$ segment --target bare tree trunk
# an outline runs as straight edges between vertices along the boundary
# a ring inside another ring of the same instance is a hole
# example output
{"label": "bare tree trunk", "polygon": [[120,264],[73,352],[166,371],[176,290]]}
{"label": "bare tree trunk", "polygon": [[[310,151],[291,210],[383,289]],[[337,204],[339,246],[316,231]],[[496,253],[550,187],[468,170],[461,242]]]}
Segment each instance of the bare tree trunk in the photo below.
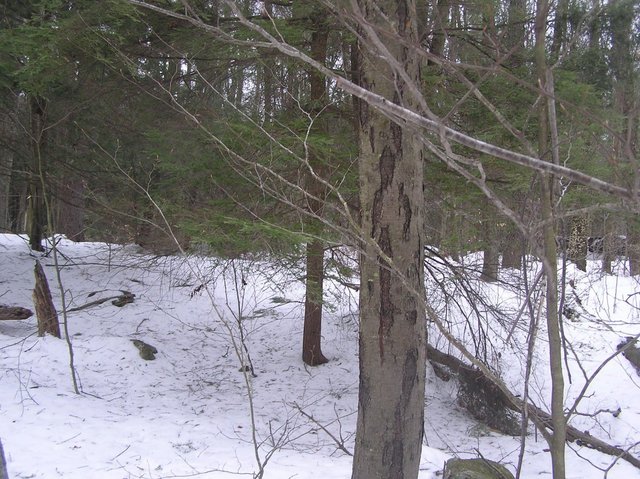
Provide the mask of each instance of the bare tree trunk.
{"label": "bare tree trunk", "polygon": [[483,254],[483,264],[480,278],[486,282],[493,282],[497,281],[499,268],[499,256],[498,247],[495,235],[495,226],[491,218],[483,220],[482,229],[483,241],[484,245]]}
{"label": "bare tree trunk", "polygon": [[[549,348],[550,373],[552,386],[551,397],[551,413],[553,430],[548,437],[552,462],[553,479],[565,479],[565,463],[566,420],[564,414],[564,380],[562,366],[562,349],[558,308],[557,253],[554,214],[553,210],[555,189],[553,176],[542,174],[540,178],[541,188],[541,210],[543,225],[543,248],[544,252],[542,256],[546,279],[546,317]],[[537,0],[535,27],[535,56],[538,81],[542,91],[546,93],[547,83],[547,71],[545,41],[546,33],[546,20],[549,10],[548,0]],[[556,127],[549,120],[549,112],[547,98],[543,98],[539,103],[538,147],[540,158],[549,160],[553,146],[549,141],[550,129]]]}
{"label": "bare tree trunk", "polygon": [[[314,238],[307,246],[306,252],[307,256],[306,262],[307,268],[302,360],[307,364],[313,366],[320,365],[328,362],[321,349],[321,336],[323,297],[324,269],[324,250],[322,242]],[[321,216],[326,195],[325,187],[320,180],[325,176],[326,165],[312,146],[307,149],[307,160],[309,169],[307,191],[309,195],[307,202],[310,213],[314,216]],[[328,29],[323,20],[322,13],[319,9],[314,16],[314,25],[311,40],[311,55],[313,59],[323,64],[326,60],[328,35]],[[313,116],[320,115],[327,100],[326,83],[325,76],[313,68],[309,71],[310,79],[310,97],[311,103],[308,109]],[[318,116],[315,120],[315,131],[326,132],[325,121]],[[320,222],[311,219],[311,230],[321,229]]]}
{"label": "bare tree trunk", "polygon": [[36,261],[34,270],[35,278],[35,285],[33,293],[33,298],[38,324],[38,336],[43,336],[47,333],[59,338],[61,337],[60,328],[57,312],[53,303],[50,290],[46,276],[39,261]]}
{"label": "bare tree trunk", "polygon": [[85,202],[84,195],[84,184],[81,178],[76,177],[72,177],[58,185],[56,199],[57,212],[55,224],[56,232],[64,234],[70,239],[74,241],[84,241],[84,206]]}
{"label": "bare tree trunk", "polygon": [[11,223],[9,213],[9,206],[12,174],[11,173],[13,166],[13,152],[6,148],[0,148],[0,232],[7,232],[11,230]]}
{"label": "bare tree trunk", "polygon": [[502,242],[502,268],[505,269],[509,268],[521,270],[522,266],[522,258],[524,251],[524,241],[520,232],[515,228],[508,226],[504,238],[501,238]]}
{"label": "bare tree trunk", "polygon": [[33,97],[30,104],[31,112],[31,126],[32,162],[29,174],[29,182],[27,215],[29,242],[31,249],[35,251],[45,251],[42,243],[45,233],[46,216],[43,185],[46,172],[45,159],[45,147],[46,139],[45,135],[46,119],[46,103],[44,99]]}
{"label": "bare tree trunk", "polygon": [[508,0],[508,27],[505,40],[507,48],[512,52],[509,57],[508,64],[513,67],[517,67],[521,66],[524,60],[526,32],[526,20],[527,16],[526,7],[526,0]]}
{"label": "bare tree trunk", "polygon": [[[423,166],[419,143],[410,130],[402,128],[363,101],[359,103],[360,140],[359,170],[363,241],[360,262],[361,279],[360,300],[359,365],[360,370],[358,419],[352,479],[417,479],[421,453],[424,414],[426,331],[425,314],[421,296],[424,290],[422,263],[424,259],[423,245],[424,225]],[[371,28],[362,25],[364,42],[372,40],[376,26],[401,38],[384,38],[384,45],[393,58],[389,59],[375,47],[369,47],[360,62],[362,86],[398,103],[412,105],[412,99],[405,82],[393,73],[390,62],[398,62],[411,81],[419,82],[419,65],[410,47],[406,47],[404,41],[412,45],[417,41],[417,24],[415,2],[408,0],[360,0],[358,4],[367,23]]]}
{"label": "bare tree trunk", "polygon": [[560,56],[562,47],[566,42],[565,37],[567,28],[568,14],[569,0],[557,0],[556,5],[556,10],[555,14],[553,35],[551,47],[551,61],[556,62]]}
{"label": "bare tree trunk", "polygon": [[302,358],[305,363],[311,366],[314,366],[326,363],[328,360],[323,354],[321,348],[322,306],[322,301],[324,273],[324,250],[322,242],[315,240],[307,244],[306,261],[307,272],[306,283],[305,310],[303,336],[303,347]]}

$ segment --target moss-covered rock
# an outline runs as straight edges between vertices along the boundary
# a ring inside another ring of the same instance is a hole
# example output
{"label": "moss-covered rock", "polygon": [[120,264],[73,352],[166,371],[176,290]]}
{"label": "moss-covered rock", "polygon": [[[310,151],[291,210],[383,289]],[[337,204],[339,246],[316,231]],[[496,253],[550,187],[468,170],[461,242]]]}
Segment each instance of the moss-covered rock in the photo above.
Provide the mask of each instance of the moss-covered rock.
{"label": "moss-covered rock", "polygon": [[514,479],[513,474],[504,466],[496,462],[480,458],[478,459],[459,459],[456,458],[448,460],[445,465],[443,479]]}
{"label": "moss-covered rock", "polygon": [[159,351],[155,347],[143,341],[135,339],[130,340],[136,348],[138,348],[141,358],[145,360],[155,360],[155,354]]}

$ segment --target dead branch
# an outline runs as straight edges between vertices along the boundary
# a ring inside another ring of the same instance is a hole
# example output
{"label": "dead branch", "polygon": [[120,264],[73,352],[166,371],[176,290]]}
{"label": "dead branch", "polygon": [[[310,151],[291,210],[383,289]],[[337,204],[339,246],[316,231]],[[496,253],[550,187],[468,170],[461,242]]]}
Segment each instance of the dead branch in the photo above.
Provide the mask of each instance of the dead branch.
{"label": "dead branch", "polygon": [[134,295],[127,291],[122,291],[123,294],[115,296],[112,296],[93,301],[77,307],[71,308],[66,311],[67,313],[74,312],[89,308],[95,306],[100,305],[108,301],[113,300],[119,303],[118,304],[112,303],[117,306],[123,305],[127,303],[133,302]]}

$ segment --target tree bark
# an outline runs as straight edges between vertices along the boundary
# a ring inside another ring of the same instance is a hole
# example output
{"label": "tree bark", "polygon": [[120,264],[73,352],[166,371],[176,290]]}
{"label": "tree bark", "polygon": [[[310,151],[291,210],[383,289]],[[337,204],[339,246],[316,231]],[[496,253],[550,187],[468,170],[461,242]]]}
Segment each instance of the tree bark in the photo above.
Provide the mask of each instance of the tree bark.
{"label": "tree bark", "polygon": [[[549,442],[552,465],[553,479],[564,479],[566,475],[565,462],[566,420],[564,414],[564,379],[562,365],[562,347],[560,329],[560,316],[558,310],[557,253],[554,217],[554,176],[547,174],[540,175],[541,211],[543,225],[543,264],[546,280],[546,318],[549,347],[549,359],[551,383],[551,418],[553,429]],[[535,56],[538,81],[542,91],[546,93],[547,83],[547,69],[545,44],[546,38],[546,20],[549,10],[548,0],[537,0],[535,27]],[[539,101],[538,144],[540,158],[549,160],[552,146],[549,141],[550,129],[556,126],[550,123],[547,97]]]}
{"label": "tree bark", "polygon": [[[305,306],[302,359],[307,365],[316,366],[328,362],[321,349],[321,339],[324,273],[324,250],[322,242],[315,238],[307,244],[306,255],[306,264],[307,268],[306,279]],[[320,180],[324,177],[326,168],[320,156],[311,145],[307,149],[307,159],[309,171],[307,177],[308,209],[312,216],[310,223],[311,231],[316,232],[321,229],[321,223],[313,218],[322,215],[327,190]],[[311,58],[323,64],[326,60],[328,35],[328,29],[323,19],[321,10],[317,10],[314,14],[314,25],[311,40]],[[310,80],[310,104],[308,109],[312,116],[320,115],[327,101],[326,80],[323,74],[312,68],[309,72]],[[323,118],[315,117],[314,131],[320,133],[327,133]]]}
{"label": "tree bark", "polygon": [[[424,259],[423,244],[424,226],[423,167],[419,143],[411,130],[400,127],[365,102],[359,102],[359,136],[360,146],[359,165],[362,232],[359,350],[359,404],[352,479],[417,479],[421,453],[424,416],[426,324],[423,302],[424,287],[422,263]],[[415,4],[412,0],[362,0],[357,3],[366,25],[361,25],[364,42],[370,42],[360,62],[362,86],[399,104],[411,106],[412,100],[406,84],[399,74],[395,75],[391,64],[398,63],[411,81],[419,82],[419,68],[417,59],[405,43],[414,44],[417,40],[417,24]],[[392,29],[391,38],[383,38],[388,53],[379,51],[372,40],[377,32],[388,32]]]}
{"label": "tree bark", "polygon": [[329,361],[323,354],[321,348],[322,311],[324,271],[324,249],[321,241],[315,240],[307,244],[306,259],[306,267],[307,271],[306,282],[305,310],[303,336],[303,347],[302,358],[305,364],[312,366],[317,366]]}
{"label": "tree bark", "polygon": [[483,254],[483,263],[481,275],[481,279],[486,282],[494,282],[498,280],[499,264],[499,255],[497,241],[495,233],[495,226],[492,218],[488,218],[483,221],[482,228],[482,232],[484,245]]}
{"label": "tree bark", "polygon": [[65,180],[58,186],[56,198],[57,211],[55,224],[56,232],[64,234],[72,241],[84,241],[84,221],[85,209],[84,186],[83,180],[76,176]]}
{"label": "tree bark", "polygon": [[524,251],[524,240],[521,233],[517,229],[507,225],[506,233],[504,238],[501,238],[502,242],[502,269],[509,269],[507,268],[521,270],[522,266],[522,259]]}
{"label": "tree bark", "polygon": [[[11,231],[11,222],[9,212],[9,208],[12,172],[14,161],[14,153],[10,146],[0,146],[0,233]],[[0,121],[0,133],[12,143],[15,135],[15,128],[11,118],[8,116]]]}
{"label": "tree bark", "polygon": [[39,261],[36,261],[34,270],[35,278],[35,285],[33,293],[33,298],[38,324],[38,336],[43,336],[48,333],[58,338],[61,338],[60,327],[57,312],[52,299],[50,290],[46,276]]}
{"label": "tree bark", "polygon": [[46,126],[46,101],[41,98],[33,97],[30,102],[32,157],[32,161],[29,173],[29,181],[27,213],[29,244],[33,251],[44,251],[43,241],[45,233],[45,226],[47,220],[43,185],[45,181],[44,176],[46,172],[45,160]]}
{"label": "tree bark", "polygon": [[588,241],[586,224],[588,219],[584,217],[579,217],[571,219],[570,228],[567,249],[567,258],[574,263],[579,270],[586,272],[587,264],[587,251]]}

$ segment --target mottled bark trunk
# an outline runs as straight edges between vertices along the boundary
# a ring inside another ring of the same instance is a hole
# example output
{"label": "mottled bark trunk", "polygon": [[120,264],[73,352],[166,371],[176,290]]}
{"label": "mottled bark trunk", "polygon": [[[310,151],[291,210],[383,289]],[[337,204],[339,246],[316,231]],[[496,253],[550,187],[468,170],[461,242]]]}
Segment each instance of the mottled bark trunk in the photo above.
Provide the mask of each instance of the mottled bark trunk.
{"label": "mottled bark trunk", "polygon": [[574,263],[579,270],[586,272],[587,261],[587,250],[588,242],[586,226],[586,219],[578,217],[579,218],[573,218],[570,224],[570,228],[567,249],[567,256],[570,261]]}
{"label": "mottled bark trunk", "polygon": [[50,290],[46,276],[39,261],[36,261],[34,270],[35,278],[35,286],[33,292],[33,300],[37,318],[38,328],[38,336],[43,336],[47,333],[59,338],[61,337],[60,328],[57,312],[53,303]]}
{"label": "mottled bark trunk", "polygon": [[[424,222],[423,169],[420,146],[412,132],[395,124],[362,101],[359,106],[360,136],[359,172],[362,213],[362,235],[359,352],[360,377],[357,430],[352,479],[417,479],[421,453],[424,416],[426,328],[424,308],[423,247]],[[384,44],[412,80],[419,81],[418,60],[404,42],[411,44],[417,41],[415,5],[412,1],[401,0],[363,1],[358,2],[367,22],[385,32],[392,31],[401,38],[384,38]],[[411,106],[412,100],[406,85],[390,68],[389,61],[374,48],[360,48],[364,53],[361,64],[361,85],[395,102]]]}

